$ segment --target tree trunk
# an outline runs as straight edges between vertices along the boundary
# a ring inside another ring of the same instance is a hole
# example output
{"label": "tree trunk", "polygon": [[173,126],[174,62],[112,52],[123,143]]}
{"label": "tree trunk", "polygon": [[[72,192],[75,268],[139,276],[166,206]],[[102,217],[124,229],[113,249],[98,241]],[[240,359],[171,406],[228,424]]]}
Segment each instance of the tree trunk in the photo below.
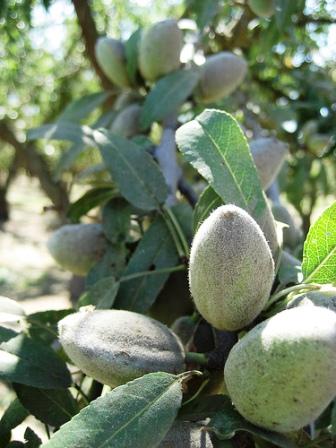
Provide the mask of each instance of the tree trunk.
{"label": "tree trunk", "polygon": [[35,177],[39,180],[41,188],[49,199],[53,205],[53,207],[61,217],[64,217],[69,205],[68,195],[65,186],[60,182],[56,182],[53,178],[48,165],[44,158],[39,154],[31,143],[22,143],[18,140],[13,132],[5,121],[0,121],[0,139],[9,144],[14,148],[22,166],[27,170],[30,175]]}
{"label": "tree trunk", "polygon": [[6,194],[6,189],[0,187],[0,225],[9,220],[10,215],[9,214],[9,205],[7,201]]}
{"label": "tree trunk", "polygon": [[79,24],[82,31],[83,38],[85,45],[87,55],[93,67],[97,74],[100,79],[102,85],[105,90],[113,90],[114,86],[112,82],[107,78],[101,69],[97,61],[95,54],[95,45],[97,40],[99,36],[96,27],[92,14],[89,1],[77,0],[72,0]]}

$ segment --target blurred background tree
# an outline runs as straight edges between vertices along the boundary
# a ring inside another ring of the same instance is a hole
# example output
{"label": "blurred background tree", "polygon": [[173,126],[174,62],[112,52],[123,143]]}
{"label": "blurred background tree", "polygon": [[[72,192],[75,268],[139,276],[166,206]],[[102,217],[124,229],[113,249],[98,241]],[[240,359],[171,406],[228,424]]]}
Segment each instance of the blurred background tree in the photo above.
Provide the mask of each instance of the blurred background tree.
{"label": "blurred background tree", "polygon": [[[248,77],[237,93],[214,105],[235,114],[254,135],[262,134],[262,129],[274,130],[280,138],[289,142],[292,155],[280,179],[281,189],[302,216],[304,231],[309,228],[312,211],[321,193],[325,196],[334,192],[335,184],[335,146],[332,138],[336,123],[335,107],[336,94],[335,85],[336,71],[335,64],[336,6],[333,1],[300,0],[296,2],[276,0],[277,11],[270,19],[257,17],[244,0],[172,0],[168,1],[134,0],[96,1],[64,0],[3,0],[0,8],[1,60],[0,138],[2,142],[0,156],[0,219],[7,220],[9,212],[7,192],[18,170],[24,169],[38,180],[52,207],[63,217],[67,209],[74,175],[79,171],[75,163],[65,175],[54,176],[54,168],[68,145],[57,142],[29,144],[25,141],[26,131],[30,128],[54,121],[73,99],[95,92],[102,88],[111,92],[106,108],[111,107],[119,92],[103,74],[95,60],[94,45],[99,35],[107,34],[126,39],[139,27],[167,17],[196,20],[198,27],[196,36],[191,20],[182,22],[189,39],[181,58],[189,59],[191,43],[196,43],[196,58],[215,51],[241,49],[249,65]],[[93,160],[87,155],[78,159],[81,168]],[[192,113],[200,113],[196,107]]]}

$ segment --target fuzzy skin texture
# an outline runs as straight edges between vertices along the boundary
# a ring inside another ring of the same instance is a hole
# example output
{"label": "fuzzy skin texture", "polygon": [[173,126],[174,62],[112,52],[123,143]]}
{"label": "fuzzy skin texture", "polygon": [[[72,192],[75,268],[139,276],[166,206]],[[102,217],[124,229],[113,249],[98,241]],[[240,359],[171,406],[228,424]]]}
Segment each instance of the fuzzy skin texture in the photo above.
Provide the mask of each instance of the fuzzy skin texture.
{"label": "fuzzy skin texture", "polygon": [[176,421],[165,437],[161,442],[158,448],[212,448],[213,446],[208,432],[202,430],[202,425],[197,423],[192,423],[188,422]]}
{"label": "fuzzy skin texture", "polygon": [[112,387],[120,385],[151,372],[161,371],[176,374],[181,372],[185,369],[184,358],[184,349],[181,342],[175,334],[164,325],[146,316],[129,311],[119,310],[89,310],[69,315],[59,322],[59,339],[65,351],[74,364],[86,374],[100,382]]}
{"label": "fuzzy skin texture", "polygon": [[269,246],[259,226],[249,214],[239,207],[232,205],[224,205],[216,209],[200,226],[193,240],[190,256],[189,273],[189,281],[191,292],[197,309],[206,320],[217,329],[233,331],[243,328],[254,320],[262,310],[269,297],[274,278],[274,264]]}
{"label": "fuzzy skin texture", "polygon": [[288,227],[283,228],[283,241],[284,245],[294,249],[299,244],[302,237],[302,233],[300,228],[296,224],[293,218],[288,209],[284,206],[280,204],[274,204],[272,207],[272,212],[276,221],[278,221],[288,225]]}
{"label": "fuzzy skin texture", "polygon": [[164,76],[180,67],[180,55],[183,44],[183,33],[178,27],[177,20],[164,20],[153,25],[143,32],[141,38],[139,46],[139,67],[142,77],[149,81],[154,81],[158,78]]}
{"label": "fuzzy skin texture", "polygon": [[71,224],[62,226],[52,234],[47,243],[48,249],[51,255],[62,268],[80,276],[85,276],[91,268],[102,256],[107,246],[107,242],[103,234],[102,228],[100,224]]}
{"label": "fuzzy skin texture", "polygon": [[336,313],[320,307],[304,306],[281,312],[258,325],[243,337],[234,347],[230,353],[224,371],[226,385],[230,396],[238,411],[249,421],[259,426],[280,432],[288,432],[295,431],[314,421],[335,397],[336,389]]}
{"label": "fuzzy skin texture", "polygon": [[287,307],[288,309],[299,306],[317,306],[324,307],[336,312],[336,287],[329,285],[323,285],[320,290],[315,290],[301,294],[296,296],[288,303]]}
{"label": "fuzzy skin texture", "polygon": [[271,17],[275,12],[275,4],[274,0],[248,0],[248,4],[250,8],[256,15],[260,17],[267,18]]}
{"label": "fuzzy skin texture", "polygon": [[129,87],[130,83],[127,72],[124,47],[122,42],[113,38],[101,37],[96,41],[95,52],[96,58],[100,67],[108,78],[118,87]]}
{"label": "fuzzy skin texture", "polygon": [[111,126],[111,130],[112,132],[121,136],[125,138],[130,138],[141,132],[140,131],[139,119],[140,117],[141,107],[138,103],[134,103],[125,107],[116,117]]}
{"label": "fuzzy skin texture", "polygon": [[277,176],[288,154],[288,148],[286,144],[273,137],[264,137],[250,141],[250,148],[261,182],[262,188],[265,190],[269,188]]}
{"label": "fuzzy skin texture", "polygon": [[217,101],[229,95],[242,83],[247,71],[247,64],[244,58],[233,53],[229,52],[221,52],[207,57],[205,62],[201,67],[201,76],[199,84],[196,91],[196,96],[199,101],[206,103]]}

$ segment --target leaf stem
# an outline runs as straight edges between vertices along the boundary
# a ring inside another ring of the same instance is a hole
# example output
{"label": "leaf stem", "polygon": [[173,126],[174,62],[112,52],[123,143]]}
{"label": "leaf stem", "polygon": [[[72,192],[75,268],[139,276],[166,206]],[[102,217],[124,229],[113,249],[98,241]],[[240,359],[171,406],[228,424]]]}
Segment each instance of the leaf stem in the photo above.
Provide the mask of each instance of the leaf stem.
{"label": "leaf stem", "polygon": [[210,378],[208,378],[204,380],[199,388],[192,397],[183,403],[182,402],[182,407],[186,405],[196,399],[209,382],[210,380]]}
{"label": "leaf stem", "polygon": [[203,353],[191,352],[187,352],[185,356],[185,359],[186,363],[190,363],[197,364],[205,366],[208,364],[208,357]]}
{"label": "leaf stem", "polygon": [[180,259],[182,259],[186,256],[185,255],[177,234],[169,218],[165,212],[163,211],[165,210],[160,210],[162,216],[170,232],[175,244],[176,248],[178,254]]}
{"label": "leaf stem", "polygon": [[51,438],[50,433],[49,427],[48,424],[43,425],[45,426],[46,433],[49,440]]}
{"label": "leaf stem", "polygon": [[169,217],[175,229],[183,248],[184,254],[188,259],[189,257],[189,245],[187,241],[183,231],[181,227],[172,210],[168,207],[164,206],[163,208],[166,213]]}
{"label": "leaf stem", "polygon": [[128,275],[120,278],[120,282],[124,282],[135,279],[140,277],[152,275],[156,275],[173,272],[182,271],[186,269],[186,266],[181,264],[177,266],[168,268],[164,268],[155,270],[148,271],[144,271]]}
{"label": "leaf stem", "polygon": [[298,291],[302,291],[302,292],[311,290],[315,290],[320,289],[320,285],[312,283],[307,283],[309,284],[301,284],[286,288],[272,295],[264,308],[264,311],[270,308],[270,306],[274,304],[277,301],[284,296],[285,296],[292,292]]}
{"label": "leaf stem", "polygon": [[77,383],[73,383],[73,387],[77,390],[82,397],[84,402],[85,402],[86,406],[87,405],[89,404],[89,400],[87,395],[86,395],[82,389]]}

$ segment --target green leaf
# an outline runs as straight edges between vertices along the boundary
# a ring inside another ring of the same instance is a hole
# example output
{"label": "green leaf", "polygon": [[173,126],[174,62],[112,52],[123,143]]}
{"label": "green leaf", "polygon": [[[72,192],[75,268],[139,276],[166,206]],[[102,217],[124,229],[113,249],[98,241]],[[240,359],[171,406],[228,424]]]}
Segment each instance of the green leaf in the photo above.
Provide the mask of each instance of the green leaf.
{"label": "green leaf", "polygon": [[125,44],[126,62],[126,67],[129,78],[132,84],[136,84],[137,73],[138,69],[138,47],[141,36],[142,31],[140,27],[131,35]]}
{"label": "green leaf", "polygon": [[14,384],[13,386],[18,398],[24,407],[35,417],[42,422],[51,426],[58,427],[70,420],[75,415],[79,412],[79,409],[76,401],[68,390],[41,389],[19,384]]}
{"label": "green leaf", "polygon": [[[254,218],[264,232],[268,241],[276,242],[276,234],[272,219],[272,215],[261,187],[259,177],[246,139],[237,121],[230,115],[223,111],[207,109],[190,122],[180,127],[176,133],[176,140],[179,148],[188,162],[205,178],[213,189],[225,203],[231,203],[244,209]],[[276,246],[272,248],[273,256],[277,258],[279,250]]]}
{"label": "green leaf", "polygon": [[78,200],[71,204],[68,210],[67,215],[70,220],[74,223],[78,223],[81,217],[87,213],[94,208],[100,205],[105,203],[115,195],[115,190],[112,186],[110,187],[100,187],[94,188],[88,191],[81,196]]}
{"label": "green leaf", "polygon": [[88,274],[86,278],[86,287],[89,288],[102,279],[109,277],[119,278],[119,277],[125,266],[125,261],[127,252],[123,243],[118,244],[109,244],[102,259],[97,262],[91,269]]}
{"label": "green leaf", "polygon": [[65,121],[77,123],[88,116],[96,109],[100,106],[108,99],[111,94],[110,92],[97,92],[99,93],[90,94],[82,97],[74,101],[67,106],[59,117],[58,116],[58,121]]}
{"label": "green leaf", "polygon": [[30,386],[49,389],[60,389],[68,387],[71,383],[71,379],[70,374],[66,366],[56,354],[47,346],[26,336],[25,334],[16,332],[0,326],[0,378],[6,381],[29,385]]}
{"label": "green leaf", "polygon": [[189,96],[197,85],[199,78],[199,72],[195,69],[189,70],[180,70],[172,73],[162,78],[155,84],[150,92],[147,96],[143,105],[140,117],[140,124],[142,129],[146,129],[155,121],[160,121],[169,116],[177,110]]}
{"label": "green leaf", "polygon": [[219,8],[219,0],[201,0],[203,1],[195,0],[187,0],[186,5],[195,15],[195,19],[199,29],[201,30],[209,24],[213,19],[217,13]]}
{"label": "green leaf", "polygon": [[136,207],[146,210],[151,210],[158,209],[165,200],[167,196],[168,190],[161,172],[158,166],[149,154],[132,142],[119,136],[104,131],[100,132],[94,132],[96,142],[99,148],[106,166],[114,181],[118,186],[121,194],[124,198]]}
{"label": "green leaf", "polygon": [[110,242],[115,243],[121,242],[126,240],[130,229],[131,208],[127,202],[121,198],[116,198],[111,200],[104,206],[102,214],[102,223],[103,231],[106,237]]}
{"label": "green leaf", "polygon": [[191,243],[193,236],[192,222],[193,216],[193,209],[188,203],[184,203],[180,202],[173,206],[171,209],[177,220],[182,230],[184,235],[189,243]]}
{"label": "green leaf", "polygon": [[162,218],[157,218],[148,229],[133,253],[125,270],[122,275],[121,284],[115,305],[116,308],[131,310],[142,313],[148,310],[155,300],[169,276],[169,273],[145,275],[124,282],[122,278],[135,274],[148,271],[153,271],[176,266],[178,260],[178,256],[170,233],[165,223]]}
{"label": "green leaf", "polygon": [[3,414],[0,421],[0,448],[5,448],[10,440],[11,436],[11,430],[18,426],[20,424],[28,417],[29,413],[22,405],[18,399],[14,399],[10,404]]}
{"label": "green leaf", "polygon": [[202,193],[199,198],[195,206],[193,217],[193,229],[195,233],[202,222],[209,216],[212,211],[223,204],[223,200],[218,195],[209,185]]}
{"label": "green leaf", "polygon": [[112,308],[119,289],[120,283],[113,276],[109,276],[101,279],[94,283],[85,294],[81,296],[79,306],[93,305],[98,309],[110,309]]}
{"label": "green leaf", "polygon": [[196,400],[194,400],[187,404],[182,407],[179,413],[179,419],[186,421],[192,421],[196,422],[210,418],[217,414],[220,410],[227,405],[227,397],[223,395],[206,395],[208,396],[203,396]]}
{"label": "green leaf", "polygon": [[[285,286],[291,283],[297,284],[302,282],[303,278],[300,260],[297,260],[297,263],[292,262],[296,259],[294,257],[288,256],[283,253],[281,258],[277,275],[280,284]],[[290,260],[293,259],[293,261]]]}
{"label": "green leaf", "polygon": [[54,140],[63,140],[70,141],[74,143],[79,144],[86,146],[95,146],[95,142],[93,138],[93,132],[91,128],[87,126],[80,126],[80,125],[68,122],[59,122],[52,124],[47,124],[40,127],[34,128],[29,130],[27,134],[27,139],[30,141],[39,139]]}
{"label": "green leaf", "polygon": [[[54,171],[56,179],[60,179],[62,173],[71,168],[74,163],[81,153],[87,150],[88,146],[80,142],[78,143],[74,143],[70,148],[63,152],[58,161]],[[110,110],[104,114],[96,121],[92,127],[94,129],[101,127],[108,127],[116,116],[116,111]]]}
{"label": "green leaf", "polygon": [[35,432],[29,427],[27,427],[26,431],[25,429],[24,437],[26,442],[24,446],[27,448],[37,448],[41,446],[42,445],[42,441],[41,440]]}
{"label": "green leaf", "polygon": [[57,325],[59,321],[76,310],[71,309],[65,309],[63,310],[50,310],[39,312],[34,313],[27,316],[26,320],[29,326],[28,328],[28,332],[31,337],[36,340],[39,340],[44,343],[51,344],[58,338],[58,334]]}
{"label": "green leaf", "polygon": [[289,439],[285,436],[280,434],[257,427],[245,420],[233,407],[229,398],[230,397],[225,397],[225,403],[223,399],[222,410],[216,413],[212,418],[207,426],[209,430],[214,432],[217,437],[222,440],[227,439],[231,439],[237,432],[242,431],[248,432],[269,442],[281,448],[296,448],[296,445]]}
{"label": "green leaf", "polygon": [[118,387],[103,396],[92,402],[68,423],[52,436],[51,440],[44,444],[42,448],[62,448],[66,447],[95,448],[128,448],[132,447],[141,448],[154,448],[162,440],[174,421],[178,410],[181,404],[182,396],[181,378],[167,373],[152,373]]}
{"label": "green leaf", "polygon": [[312,226],[309,231],[304,245],[302,269],[305,283],[312,282],[323,284],[332,283],[336,282],[336,201],[333,205],[326,209]]}
{"label": "green leaf", "polygon": [[293,25],[292,15],[297,14],[302,15],[305,4],[305,0],[298,0],[294,2],[291,0],[274,0],[276,7],[275,19],[278,30],[283,33],[285,29]]}
{"label": "green leaf", "polygon": [[22,307],[15,300],[9,299],[10,298],[0,296],[0,322],[15,322],[21,320],[25,315],[25,313]]}
{"label": "green leaf", "polygon": [[336,438],[336,400],[334,400],[332,409],[331,418],[331,433],[333,438]]}

